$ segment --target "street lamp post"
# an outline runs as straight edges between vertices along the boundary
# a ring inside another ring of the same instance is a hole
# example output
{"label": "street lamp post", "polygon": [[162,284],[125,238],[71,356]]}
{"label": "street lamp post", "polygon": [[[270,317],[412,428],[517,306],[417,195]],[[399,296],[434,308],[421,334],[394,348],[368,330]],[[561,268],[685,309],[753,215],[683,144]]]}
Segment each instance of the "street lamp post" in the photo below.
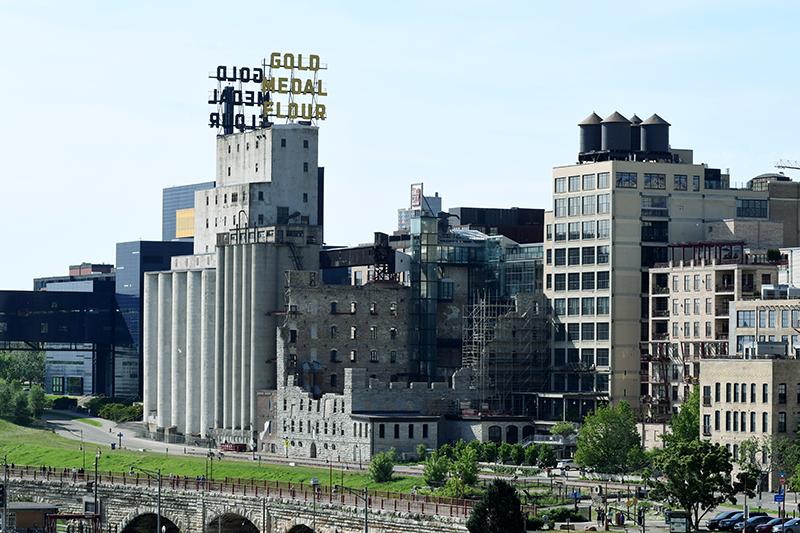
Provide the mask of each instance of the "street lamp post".
{"label": "street lamp post", "polygon": [[7,455],[4,455],[3,461],[4,467],[3,504],[3,510],[2,531],[5,532],[7,531],[6,527],[7,521],[7,501],[10,496],[7,490],[8,486],[8,470]]}
{"label": "street lamp post", "polygon": [[317,533],[316,526],[316,503],[317,489],[319,485],[319,479],[315,477],[310,479],[310,485],[312,486],[313,496],[313,529],[314,533]]}
{"label": "street lamp post", "polygon": [[368,489],[365,487],[363,490],[363,495],[359,494],[359,490],[339,485],[335,485],[334,492],[338,489],[345,490],[357,498],[363,500],[365,505],[364,518],[365,519],[364,532],[368,533]]}
{"label": "street lamp post", "polygon": [[134,466],[131,466],[129,474],[134,474],[134,470],[138,470],[146,474],[150,478],[157,478],[158,482],[157,514],[157,533],[162,533],[161,518],[161,495],[162,483],[161,468],[158,468],[157,471],[153,471]]}
{"label": "street lamp post", "polygon": [[[95,457],[95,464],[94,462],[95,470],[94,493],[94,513],[99,515],[98,498],[98,472],[99,460],[101,456],[99,449]],[[101,526],[101,532],[102,530],[102,524]]]}

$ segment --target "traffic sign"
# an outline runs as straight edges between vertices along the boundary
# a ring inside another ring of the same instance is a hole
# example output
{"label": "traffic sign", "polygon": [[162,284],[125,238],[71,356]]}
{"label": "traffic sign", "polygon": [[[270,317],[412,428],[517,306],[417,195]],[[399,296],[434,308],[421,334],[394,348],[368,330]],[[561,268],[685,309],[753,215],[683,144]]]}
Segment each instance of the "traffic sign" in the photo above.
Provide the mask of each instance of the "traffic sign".
{"label": "traffic sign", "polygon": [[626,506],[630,507],[632,503],[631,500],[627,500],[626,502]]}
{"label": "traffic sign", "polygon": [[634,497],[633,500],[634,505],[638,503],[638,498]]}
{"label": "traffic sign", "polygon": [[774,502],[784,502],[784,495],[780,494],[776,494],[775,496],[774,494]]}

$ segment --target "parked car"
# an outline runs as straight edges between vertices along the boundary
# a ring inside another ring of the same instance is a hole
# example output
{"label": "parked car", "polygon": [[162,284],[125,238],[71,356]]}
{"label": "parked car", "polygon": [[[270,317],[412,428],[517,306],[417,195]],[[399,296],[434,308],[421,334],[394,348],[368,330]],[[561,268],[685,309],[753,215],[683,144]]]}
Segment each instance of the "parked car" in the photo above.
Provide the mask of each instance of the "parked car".
{"label": "parked car", "polygon": [[738,512],[734,511],[728,511],[726,512],[721,512],[716,516],[710,519],[708,519],[706,525],[709,530],[715,530],[719,529],[719,521],[730,518]]}
{"label": "parked car", "polygon": [[[719,529],[722,531],[741,531],[744,526],[743,512],[739,512],[727,519],[721,520],[719,524]],[[766,516],[766,512],[754,511],[749,512],[750,517]],[[741,523],[741,526],[737,525]]]}
{"label": "parked car", "polygon": [[575,468],[576,466],[573,459],[566,459],[559,461],[557,464],[557,468],[562,469],[568,471],[572,468]]}
{"label": "parked car", "polygon": [[774,518],[768,522],[760,524],[755,527],[755,533],[771,533],[772,528],[776,525],[779,525],[788,520],[788,518]]}
{"label": "parked car", "polygon": [[800,533],[800,518],[795,518],[787,520],[784,524],[780,524],[773,526],[772,531],[774,533]]}
{"label": "parked car", "polygon": [[744,533],[755,533],[755,526],[766,523],[772,520],[772,517],[765,515],[757,515],[749,517],[746,523],[743,520],[738,522],[734,526],[734,531],[744,531]]}
{"label": "parked car", "polygon": [[737,512],[728,518],[720,520],[718,526],[720,531],[733,531],[736,523],[742,521],[744,516],[743,512]]}

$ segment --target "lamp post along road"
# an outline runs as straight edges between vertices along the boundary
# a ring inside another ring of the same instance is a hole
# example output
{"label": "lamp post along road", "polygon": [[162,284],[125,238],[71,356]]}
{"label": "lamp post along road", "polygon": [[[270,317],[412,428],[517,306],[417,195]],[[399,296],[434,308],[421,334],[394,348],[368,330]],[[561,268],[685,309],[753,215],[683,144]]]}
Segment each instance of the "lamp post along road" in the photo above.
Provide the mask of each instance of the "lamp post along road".
{"label": "lamp post along road", "polygon": [[146,474],[150,478],[157,478],[158,482],[157,514],[157,528],[156,533],[162,533],[161,516],[161,495],[162,483],[161,468],[158,468],[157,471],[153,471],[145,469],[139,467],[131,466],[129,474],[134,474],[134,470],[138,470]]}
{"label": "lamp post along road", "polygon": [[313,495],[313,529],[314,533],[317,533],[316,526],[316,505],[317,489],[319,485],[319,479],[315,477],[310,479],[310,483],[312,487]]}
{"label": "lamp post along road", "polygon": [[4,455],[3,463],[4,465],[4,473],[3,496],[3,510],[2,531],[5,532],[7,531],[6,527],[7,521],[7,502],[9,496],[6,491],[8,484],[8,470],[7,455]]}
{"label": "lamp post along road", "polygon": [[365,487],[363,490],[363,495],[359,494],[359,490],[339,485],[335,485],[334,492],[338,489],[345,490],[354,496],[358,499],[363,499],[365,508],[364,513],[365,524],[364,522],[364,532],[368,533],[368,489]]}

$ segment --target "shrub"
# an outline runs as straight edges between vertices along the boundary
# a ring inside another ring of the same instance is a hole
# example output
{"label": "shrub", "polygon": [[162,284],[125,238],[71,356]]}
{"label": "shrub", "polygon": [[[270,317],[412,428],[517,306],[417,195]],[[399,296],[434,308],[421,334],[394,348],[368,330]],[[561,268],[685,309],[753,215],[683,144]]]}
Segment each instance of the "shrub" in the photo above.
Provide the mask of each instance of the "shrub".
{"label": "shrub", "polygon": [[425,460],[427,456],[427,449],[425,445],[423,444],[419,444],[416,449],[417,455],[419,461],[425,461]]}
{"label": "shrub", "polygon": [[77,400],[78,399],[64,396],[54,398],[53,403],[53,408],[59,410],[71,410],[77,408]]}
{"label": "shrub", "polygon": [[392,480],[393,466],[394,466],[387,453],[381,452],[373,457],[369,467],[369,473],[372,479],[376,483],[384,483]]}
{"label": "shrub", "polygon": [[486,442],[483,446],[483,457],[486,462],[495,462],[497,458],[497,445],[493,442]]}
{"label": "shrub", "polygon": [[564,522],[568,520],[571,522],[582,522],[587,520],[584,516],[578,513],[575,513],[573,509],[564,507],[556,507],[558,508],[549,509],[547,512],[550,520],[557,522]]}

